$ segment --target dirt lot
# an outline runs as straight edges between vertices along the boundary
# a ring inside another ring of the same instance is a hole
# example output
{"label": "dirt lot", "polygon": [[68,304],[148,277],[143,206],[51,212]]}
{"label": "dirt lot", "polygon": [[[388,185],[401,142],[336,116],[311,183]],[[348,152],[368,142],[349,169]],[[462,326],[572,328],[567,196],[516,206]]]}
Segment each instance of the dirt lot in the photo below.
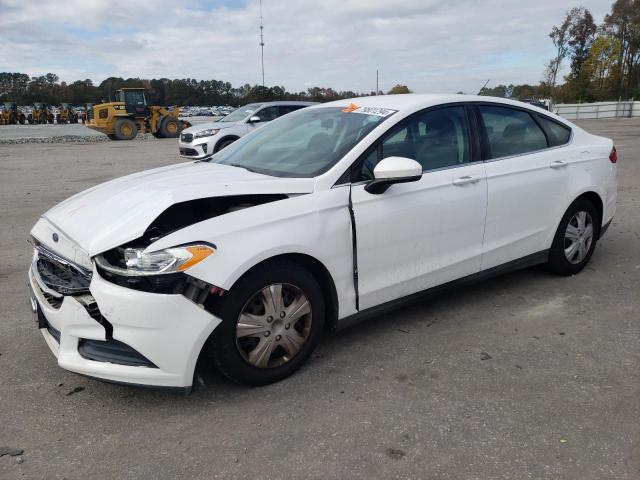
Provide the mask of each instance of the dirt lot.
{"label": "dirt lot", "polygon": [[25,238],[40,214],[53,204],[85,188],[123,174],[179,161],[174,140],[62,144],[0,145],[0,427],[0,446],[25,450],[21,456],[0,456],[0,479],[278,478],[393,479],[640,479],[640,121],[604,120],[582,123],[589,131],[615,137],[620,159],[620,192],[618,212],[612,227],[600,243],[589,267],[577,277],[558,278],[535,269],[515,273],[412,307],[387,314],[338,334],[327,335],[309,364],[291,379],[267,387],[250,389],[231,384],[205,369],[201,374],[203,386],[188,397],[117,386],[74,375],[58,368],[35,325],[27,302],[26,273],[32,252]]}
{"label": "dirt lot", "polygon": [[[0,142],[4,140],[15,139],[36,138],[41,139],[53,137],[69,135],[91,137],[101,136],[104,134],[88,128],[81,124],[65,124],[61,125],[55,124],[47,124],[45,125],[11,125],[1,126],[0,131]],[[214,121],[214,117],[197,117],[183,118],[194,125]]]}

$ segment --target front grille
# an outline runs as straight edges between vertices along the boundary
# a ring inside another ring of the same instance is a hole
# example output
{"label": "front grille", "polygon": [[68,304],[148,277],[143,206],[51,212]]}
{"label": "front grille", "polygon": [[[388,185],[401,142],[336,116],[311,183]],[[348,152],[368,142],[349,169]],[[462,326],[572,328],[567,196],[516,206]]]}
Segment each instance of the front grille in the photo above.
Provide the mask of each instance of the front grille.
{"label": "front grille", "polygon": [[189,148],[180,148],[180,153],[183,155],[190,156],[194,156],[198,155],[198,152],[196,150]]}
{"label": "front grille", "polygon": [[63,301],[63,297],[56,297],[48,293],[44,292],[42,292],[43,295],[50,306],[55,309],[59,309]]}
{"label": "front grille", "polygon": [[181,141],[187,143],[191,143],[193,139],[193,134],[188,133],[185,133],[181,134]]}
{"label": "front grille", "polygon": [[35,256],[34,261],[36,264],[38,274],[44,285],[54,291],[64,295],[76,294],[88,292],[91,279],[91,272],[62,257],[61,257],[40,245],[35,248]]}

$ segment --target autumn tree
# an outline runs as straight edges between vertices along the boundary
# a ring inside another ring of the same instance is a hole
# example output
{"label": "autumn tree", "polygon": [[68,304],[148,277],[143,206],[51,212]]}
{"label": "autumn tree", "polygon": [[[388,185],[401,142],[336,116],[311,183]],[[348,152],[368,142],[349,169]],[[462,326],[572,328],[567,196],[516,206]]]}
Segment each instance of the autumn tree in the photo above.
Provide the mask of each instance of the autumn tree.
{"label": "autumn tree", "polygon": [[604,22],[605,31],[616,38],[619,44],[619,49],[615,72],[617,87],[617,95],[622,96],[640,92],[639,84],[640,74],[639,70],[640,60],[640,0],[617,0],[613,3],[611,13],[606,15]]}
{"label": "autumn tree", "polygon": [[396,84],[395,86],[390,89],[387,93],[388,94],[407,94],[412,93],[411,91],[406,85]]}
{"label": "autumn tree", "polygon": [[551,39],[556,50],[555,57],[550,60],[547,66],[547,80],[552,90],[555,86],[557,81],[557,76],[560,68],[569,51],[569,30],[571,26],[571,17],[570,12],[567,12],[564,21],[558,26],[553,26],[549,36]]}

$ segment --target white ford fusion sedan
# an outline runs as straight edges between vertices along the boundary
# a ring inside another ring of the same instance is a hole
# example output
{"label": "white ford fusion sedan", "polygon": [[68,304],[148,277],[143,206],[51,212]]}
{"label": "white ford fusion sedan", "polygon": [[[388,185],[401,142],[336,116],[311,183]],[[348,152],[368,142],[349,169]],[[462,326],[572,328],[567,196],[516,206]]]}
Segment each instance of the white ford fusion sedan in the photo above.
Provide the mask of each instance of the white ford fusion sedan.
{"label": "white ford fusion sedan", "polygon": [[73,196],[45,213],[31,230],[35,253],[29,273],[32,306],[44,339],[64,369],[113,382],[190,390],[199,355],[208,355],[221,372],[235,381],[256,385],[277,381],[295,372],[309,357],[325,328],[336,329],[425,294],[514,269],[542,263],[559,275],[575,274],[585,266],[615,213],[617,192],[616,151],[611,140],[594,135],[544,110],[510,100],[468,96],[401,95],[360,98],[313,106],[285,116],[240,139],[211,158],[147,171],[110,181]]}

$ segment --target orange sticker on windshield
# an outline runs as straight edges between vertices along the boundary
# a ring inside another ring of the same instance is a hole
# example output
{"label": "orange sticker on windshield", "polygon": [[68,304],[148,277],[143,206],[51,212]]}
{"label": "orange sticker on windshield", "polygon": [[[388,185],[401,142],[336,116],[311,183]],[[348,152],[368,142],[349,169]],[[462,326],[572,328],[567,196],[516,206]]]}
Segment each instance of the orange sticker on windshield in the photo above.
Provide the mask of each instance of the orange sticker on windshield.
{"label": "orange sticker on windshield", "polygon": [[352,112],[358,109],[360,107],[354,103],[350,103],[346,108],[342,109],[342,112],[347,113]]}

